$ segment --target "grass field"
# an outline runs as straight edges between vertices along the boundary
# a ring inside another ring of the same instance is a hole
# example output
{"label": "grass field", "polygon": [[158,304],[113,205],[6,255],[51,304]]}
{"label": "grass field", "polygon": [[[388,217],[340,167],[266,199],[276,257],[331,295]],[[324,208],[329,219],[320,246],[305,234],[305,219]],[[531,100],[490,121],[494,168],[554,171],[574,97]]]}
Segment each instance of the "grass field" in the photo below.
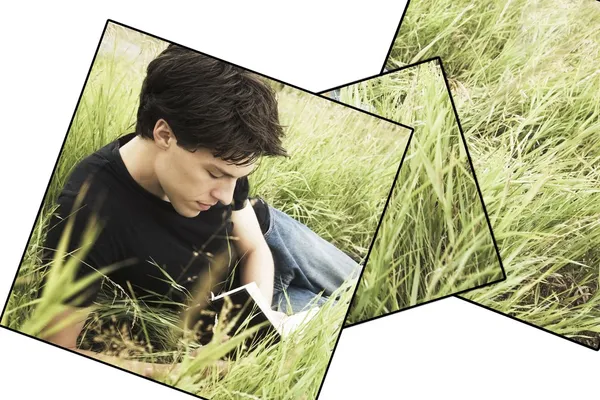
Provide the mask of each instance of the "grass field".
{"label": "grass field", "polygon": [[346,324],[350,325],[502,279],[503,274],[476,185],[440,66],[437,60],[428,62],[342,88],[339,99],[346,104],[362,104],[370,106],[375,114],[413,126],[415,130],[388,208],[364,272],[361,278]]}
{"label": "grass field", "polygon": [[600,3],[592,0],[497,0],[487,1],[413,0],[409,6],[386,66],[389,70],[435,56],[441,57],[449,77],[452,93],[455,100],[504,264],[508,279],[493,286],[464,294],[465,298],[593,348],[600,346],[600,274],[600,67]]}
{"label": "grass field", "polygon": [[[251,178],[252,191],[299,220],[358,260],[365,257],[408,141],[410,130],[299,90],[274,84],[278,91],[280,119],[286,130],[285,146],[291,155],[290,159],[265,159]],[[127,297],[111,298],[111,284],[107,281],[104,301],[99,301],[81,338],[82,344],[96,336],[122,350],[140,360],[182,362],[180,369],[160,380],[192,393],[215,399],[312,399],[316,397],[347,309],[355,282],[340,288],[341,301],[326,303],[302,333],[294,334],[276,347],[261,346],[228,366],[227,374],[220,374],[215,362],[239,343],[234,338],[222,345],[217,338],[192,359],[188,354],[194,347],[185,337],[177,317],[164,311],[148,308]],[[44,322],[61,310],[58,305],[65,296],[65,289],[74,284],[68,276],[77,267],[76,263],[55,264],[49,271],[59,271],[52,280],[54,289],[35,301],[42,277],[41,252],[45,231],[57,197],[71,170],[81,159],[120,136],[133,131],[138,94],[146,65],[166,44],[114,25],[109,25],[69,132],[39,218],[28,246],[2,320],[2,325],[37,337]],[[96,331],[98,319],[131,315],[143,326],[145,334],[165,344],[166,350],[154,351],[122,337],[118,331]]]}

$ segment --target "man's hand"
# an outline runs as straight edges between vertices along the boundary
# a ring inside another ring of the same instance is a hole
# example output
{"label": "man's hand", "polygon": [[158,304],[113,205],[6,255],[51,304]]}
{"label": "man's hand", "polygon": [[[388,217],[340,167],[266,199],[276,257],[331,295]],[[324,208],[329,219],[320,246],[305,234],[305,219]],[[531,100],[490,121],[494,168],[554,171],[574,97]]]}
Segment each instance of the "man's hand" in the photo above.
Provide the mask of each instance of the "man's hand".
{"label": "man's hand", "polygon": [[180,371],[180,364],[160,364],[140,363],[141,367],[140,366],[141,371],[138,372],[140,375],[157,380],[164,380],[168,376],[172,374],[178,374]]}
{"label": "man's hand", "polygon": [[[159,364],[139,363],[141,364],[145,364],[139,374],[152,379],[160,381],[164,381],[168,378],[178,378],[180,374],[185,373],[180,363],[172,364]],[[229,369],[229,363],[222,360],[213,361],[213,364],[218,370],[220,376],[223,378]],[[206,374],[211,370],[208,365],[204,370],[204,374]],[[194,357],[197,353],[195,350],[192,357]]]}

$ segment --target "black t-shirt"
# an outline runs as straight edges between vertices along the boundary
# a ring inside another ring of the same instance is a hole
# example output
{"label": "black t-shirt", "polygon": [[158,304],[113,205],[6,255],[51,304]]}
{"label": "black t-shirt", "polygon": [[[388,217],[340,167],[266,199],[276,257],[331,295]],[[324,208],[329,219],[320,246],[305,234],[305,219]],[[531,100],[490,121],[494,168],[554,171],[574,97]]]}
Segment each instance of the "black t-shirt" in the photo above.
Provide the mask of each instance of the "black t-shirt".
{"label": "black t-shirt", "polygon": [[[92,213],[98,216],[103,226],[97,239],[78,270],[78,279],[94,270],[125,261],[130,263],[108,274],[109,280],[118,285],[129,295],[129,281],[138,300],[163,300],[167,299],[184,304],[187,292],[193,294],[194,289],[210,276],[212,280],[211,290],[216,294],[220,291],[235,262],[236,257],[229,239],[232,231],[231,213],[244,207],[250,189],[247,178],[238,179],[234,193],[234,202],[227,206],[218,204],[192,218],[185,217],[177,213],[170,202],[162,200],[139,185],[128,172],[118,149],[133,138],[135,134],[128,134],[112,142],[84,159],[75,167],[57,200],[59,208],[51,219],[44,247],[43,261],[48,262],[53,256],[68,218],[76,218],[68,250],[77,249],[83,232]],[[80,306],[89,305],[95,300],[103,279],[99,279],[84,293],[85,301]],[[76,198],[87,178],[91,184],[79,210],[72,210]],[[163,267],[170,279],[156,266]]]}

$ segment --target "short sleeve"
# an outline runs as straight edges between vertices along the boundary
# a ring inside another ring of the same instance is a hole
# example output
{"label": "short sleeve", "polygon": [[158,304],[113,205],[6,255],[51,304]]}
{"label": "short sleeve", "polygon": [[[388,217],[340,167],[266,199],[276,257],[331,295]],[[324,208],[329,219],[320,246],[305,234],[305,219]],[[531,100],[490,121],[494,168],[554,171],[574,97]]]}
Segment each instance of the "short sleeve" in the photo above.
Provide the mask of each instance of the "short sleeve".
{"label": "short sleeve", "polygon": [[[102,283],[102,275],[97,271],[111,264],[111,255],[114,251],[111,240],[110,234],[106,226],[102,227],[93,243],[87,243],[89,250],[83,257],[80,249],[84,246],[83,237],[92,215],[102,221],[100,210],[84,200],[77,210],[74,209],[75,198],[70,195],[61,195],[58,200],[58,208],[52,216],[47,231],[42,252],[42,261],[47,267],[52,268],[52,263],[69,220],[73,219],[73,226],[68,242],[64,263],[74,256],[78,261],[75,282],[92,274],[98,274],[97,278],[89,285],[65,300],[65,304],[80,307],[90,306],[96,298]],[[46,285],[47,273],[41,285]]]}
{"label": "short sleeve", "polygon": [[244,177],[237,180],[236,187],[235,186],[233,197],[233,201],[232,205],[233,211],[237,211],[242,209],[245,205],[248,198],[250,188],[248,178]]}

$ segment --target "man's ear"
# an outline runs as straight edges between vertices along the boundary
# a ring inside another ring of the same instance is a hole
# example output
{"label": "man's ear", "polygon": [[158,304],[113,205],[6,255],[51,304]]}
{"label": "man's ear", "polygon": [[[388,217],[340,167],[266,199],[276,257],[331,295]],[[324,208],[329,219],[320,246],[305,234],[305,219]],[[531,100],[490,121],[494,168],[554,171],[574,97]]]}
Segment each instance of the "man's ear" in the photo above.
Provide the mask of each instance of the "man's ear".
{"label": "man's ear", "polygon": [[176,140],[174,135],[170,127],[167,122],[163,119],[157,120],[153,130],[153,137],[156,144],[161,148],[165,149],[174,144]]}

